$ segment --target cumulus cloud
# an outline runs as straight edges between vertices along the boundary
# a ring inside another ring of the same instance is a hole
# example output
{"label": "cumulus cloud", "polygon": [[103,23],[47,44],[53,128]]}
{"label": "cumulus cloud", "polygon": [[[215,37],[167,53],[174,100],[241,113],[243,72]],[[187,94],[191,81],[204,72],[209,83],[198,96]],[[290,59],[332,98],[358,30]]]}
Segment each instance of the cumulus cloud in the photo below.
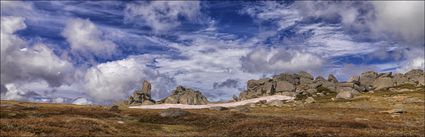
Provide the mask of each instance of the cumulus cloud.
{"label": "cumulus cloud", "polygon": [[143,2],[127,4],[125,11],[125,20],[129,22],[133,22],[137,24],[141,23],[143,27],[145,25],[151,28],[155,33],[166,31],[174,28],[182,24],[180,18],[183,18],[190,21],[194,21],[199,15],[201,7],[200,5],[200,1],[153,1],[149,2]]}
{"label": "cumulus cloud", "polygon": [[121,60],[104,63],[94,66],[88,70],[84,77],[85,82],[84,87],[86,90],[88,95],[92,97],[98,101],[111,101],[119,99],[125,99],[131,90],[133,90],[141,84],[143,80],[147,80],[151,78],[154,74],[152,70],[147,68],[145,65],[147,63],[145,60],[136,58],[129,58]]}
{"label": "cumulus cloud", "polygon": [[293,50],[273,49],[255,49],[247,55],[241,58],[242,64],[242,69],[248,72],[255,73],[261,72],[266,73],[294,72],[302,70],[313,70],[322,67],[326,61],[318,56],[311,53]]}
{"label": "cumulus cloud", "polygon": [[[41,43],[31,45],[27,42],[16,35],[15,32],[26,28],[23,17],[3,16],[1,18],[2,23],[1,32],[1,81],[2,89],[2,93],[7,94],[25,92],[27,91],[14,92],[14,88],[6,86],[12,84],[18,87],[19,83],[23,83],[42,80],[47,82],[49,87],[57,87],[63,84],[68,84],[72,82],[72,76],[74,68],[70,62],[57,56],[54,52],[45,45]],[[4,93],[4,89],[13,90],[9,93]]]}
{"label": "cumulus cloud", "polygon": [[[241,90],[238,88],[229,88],[225,87],[217,89],[214,89],[214,83],[228,79],[237,79],[241,81],[246,81],[250,79],[255,79],[260,77],[263,74],[243,72],[241,68],[241,63],[240,58],[245,55],[251,50],[243,45],[250,45],[236,40],[234,38],[225,36],[228,39],[221,39],[222,35],[212,35],[202,33],[195,36],[186,34],[181,34],[178,38],[189,42],[185,45],[174,43],[168,43],[169,46],[177,50],[179,58],[176,58],[172,56],[163,56],[155,59],[155,66],[159,73],[166,75],[175,79],[177,85],[181,85],[197,89],[207,96],[209,100],[216,101],[224,99],[230,99],[233,94],[238,94]],[[244,87],[245,83],[240,82],[238,87]]]}
{"label": "cumulus cloud", "polygon": [[424,31],[425,31],[424,24],[425,13],[424,9],[424,5],[425,5],[424,1],[373,1],[372,3],[376,10],[376,20],[373,25],[372,28],[379,31],[387,32],[391,32],[396,34],[404,39],[410,43],[419,44],[419,46],[424,46],[424,36],[425,38]]}
{"label": "cumulus cloud", "polygon": [[18,90],[14,84],[10,83],[11,84],[6,84],[5,87],[7,90],[8,91],[4,93],[1,97],[1,99],[8,100],[20,100],[24,99],[23,93],[24,95],[25,93],[25,92]]}
{"label": "cumulus cloud", "polygon": [[399,64],[400,67],[396,70],[399,72],[401,72],[403,73],[408,71],[412,69],[424,69],[425,71],[425,47],[417,47],[406,50],[404,50],[404,54],[406,59],[401,61]]}
{"label": "cumulus cloud", "polygon": [[72,19],[68,21],[62,33],[62,34],[70,44],[71,50],[76,53],[85,57],[89,57],[93,55],[98,56],[105,56],[107,57],[113,55],[116,51],[117,45],[116,47],[115,43],[105,38],[104,33],[100,30],[98,28],[94,23],[87,19],[80,19]]}

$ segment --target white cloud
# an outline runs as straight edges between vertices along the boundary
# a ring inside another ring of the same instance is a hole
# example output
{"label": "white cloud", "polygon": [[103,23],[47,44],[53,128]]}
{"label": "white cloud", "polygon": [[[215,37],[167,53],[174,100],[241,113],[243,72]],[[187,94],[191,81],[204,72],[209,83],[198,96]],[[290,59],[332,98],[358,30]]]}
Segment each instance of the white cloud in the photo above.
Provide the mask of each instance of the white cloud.
{"label": "white cloud", "polygon": [[181,23],[179,18],[182,17],[190,21],[193,21],[199,16],[201,7],[200,5],[200,1],[153,1],[149,2],[143,2],[127,4],[125,11],[125,19],[130,22],[141,23],[150,27],[153,31],[157,33],[166,31],[174,28],[180,25]]}
{"label": "white cloud", "polygon": [[403,73],[408,71],[412,69],[424,69],[425,71],[425,47],[420,47],[416,48],[413,48],[409,50],[405,50],[406,60],[402,60],[404,61],[400,62],[399,67],[397,70],[398,72],[402,72]]}
{"label": "white cloud", "polygon": [[172,89],[176,88],[176,82],[174,78],[169,75],[165,74],[161,74],[157,71],[147,66],[154,59],[150,56],[138,55],[140,56],[131,56],[125,59],[114,61],[99,64],[88,69],[85,74],[82,86],[86,94],[92,98],[97,102],[108,102],[118,100],[127,99],[127,97],[133,93],[136,89],[140,88],[144,80],[148,80],[152,85],[152,98],[157,100],[169,95]]}
{"label": "white cloud", "polygon": [[258,78],[263,74],[243,72],[241,68],[241,63],[240,58],[248,53],[251,50],[243,45],[249,45],[231,38],[221,39],[222,36],[212,36],[207,33],[198,33],[196,37],[183,34],[178,38],[187,41],[192,41],[184,45],[169,43],[168,45],[178,50],[178,58],[166,56],[159,57],[154,60],[158,63],[154,63],[159,73],[174,78],[176,85],[181,85],[197,89],[203,92],[203,94],[207,96],[209,100],[214,101],[225,99],[231,99],[233,94],[239,94],[240,90],[239,87],[245,87],[246,83],[242,82],[238,83],[238,87],[214,89],[214,83],[221,82],[226,79],[238,79],[241,81],[245,81]]}
{"label": "white cloud", "polygon": [[[73,66],[70,62],[59,57],[50,49],[45,45],[41,43],[31,45],[27,42],[14,34],[15,32],[26,28],[23,17],[3,16],[1,18],[2,23],[1,32],[2,37],[1,38],[1,85],[8,89],[7,85],[15,85],[15,87],[20,87],[20,84],[23,83],[42,80],[47,82],[49,87],[57,87],[63,84],[68,84],[72,82]],[[4,92],[2,88],[2,94],[12,94],[19,93],[14,91],[8,92]],[[14,90],[14,88],[9,87],[9,89]],[[20,91],[24,93],[29,91]]]}
{"label": "white cloud", "polygon": [[293,50],[273,49],[255,49],[247,55],[241,58],[242,64],[242,69],[248,72],[255,73],[261,72],[266,73],[294,72],[297,72],[301,70],[307,71],[308,70],[313,70],[322,67],[326,61],[318,56],[311,53]]}
{"label": "white cloud", "polygon": [[373,1],[372,3],[376,10],[376,20],[371,27],[373,30],[383,31],[383,33],[390,32],[394,33],[404,38],[409,43],[414,43],[423,46],[424,42],[424,36],[425,38],[424,31],[425,31],[424,24],[425,13],[424,9],[425,3],[424,1]]}
{"label": "white cloud", "polygon": [[84,77],[84,88],[87,92],[88,95],[92,97],[98,101],[111,101],[119,99],[126,99],[132,90],[139,87],[143,80],[150,80],[155,73],[154,71],[146,67],[146,65],[150,60],[146,58],[140,57],[131,57],[126,59],[104,63],[98,65],[88,69]]}
{"label": "white cloud", "polygon": [[22,91],[17,89],[17,87],[13,84],[9,83],[11,84],[6,84],[5,87],[7,89],[7,93],[6,91],[5,94],[1,96],[1,99],[4,100],[21,100],[25,98],[21,95],[26,93]]}
{"label": "white cloud", "polygon": [[62,34],[67,40],[70,44],[72,51],[85,57],[89,57],[93,54],[97,56],[109,56],[113,55],[116,51],[117,46],[111,41],[104,38],[104,33],[100,30],[98,28],[94,23],[87,19],[71,19],[66,25],[62,33]]}
{"label": "white cloud", "polygon": [[4,16],[2,15],[11,16],[7,14],[19,14],[21,16],[32,15],[34,14],[30,12],[33,11],[33,7],[32,3],[21,1],[1,1],[1,15]]}
{"label": "white cloud", "polygon": [[297,22],[302,20],[302,18],[297,10],[293,10],[289,8],[290,6],[285,4],[281,4],[276,2],[271,1],[267,1],[259,4],[253,5],[246,8],[242,10],[242,13],[246,13],[256,19],[255,21],[259,23],[268,22],[272,21],[278,27],[277,30],[282,30],[292,26],[296,24]]}

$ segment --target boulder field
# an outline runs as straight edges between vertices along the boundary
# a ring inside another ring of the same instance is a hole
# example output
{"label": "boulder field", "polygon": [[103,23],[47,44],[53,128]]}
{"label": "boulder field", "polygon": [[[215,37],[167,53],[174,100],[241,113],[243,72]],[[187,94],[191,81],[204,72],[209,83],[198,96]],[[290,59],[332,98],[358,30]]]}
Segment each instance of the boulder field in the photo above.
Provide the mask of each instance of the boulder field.
{"label": "boulder field", "polygon": [[[420,69],[413,69],[404,74],[400,73],[379,73],[372,71],[363,72],[358,76],[352,76],[347,82],[339,82],[333,74],[329,74],[327,79],[321,76],[313,77],[310,73],[303,71],[296,73],[282,73],[271,78],[265,78],[257,80],[249,80],[247,83],[247,89],[241,92],[239,96],[233,96],[234,101],[240,101],[262,97],[268,96],[279,95],[293,97],[300,100],[307,100],[310,102],[315,102],[311,99],[318,96],[323,96],[332,94],[336,94],[335,99],[351,99],[356,95],[365,92],[384,90],[393,87],[407,84],[417,86],[424,86],[425,82],[424,71]],[[134,92],[132,96],[129,97],[128,102],[129,105],[142,105],[165,104],[205,105],[209,104],[209,102],[205,96],[199,91],[181,86],[176,87],[173,91],[171,95],[158,101],[151,100],[151,84],[145,80],[142,85],[142,87]]]}

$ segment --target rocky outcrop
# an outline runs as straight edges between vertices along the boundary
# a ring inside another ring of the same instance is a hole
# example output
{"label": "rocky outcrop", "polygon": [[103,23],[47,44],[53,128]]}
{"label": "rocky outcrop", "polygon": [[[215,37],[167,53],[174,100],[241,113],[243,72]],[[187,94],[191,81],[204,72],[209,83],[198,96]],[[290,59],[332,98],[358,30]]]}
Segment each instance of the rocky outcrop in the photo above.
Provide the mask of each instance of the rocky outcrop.
{"label": "rocky outcrop", "polygon": [[364,85],[365,86],[367,90],[371,90],[372,88],[373,83],[374,81],[378,76],[378,74],[376,72],[372,71],[369,71],[362,73],[359,78],[359,83],[360,85]]}
{"label": "rocky outcrop", "polygon": [[155,101],[151,99],[151,83],[150,85],[149,81],[145,80],[142,85],[142,87],[134,92],[133,95],[128,98],[128,104],[131,105],[136,105],[155,104]]}
{"label": "rocky outcrop", "polygon": [[412,83],[420,85],[425,85],[424,80],[425,79],[424,75],[424,71],[420,69],[414,69],[410,71],[405,73],[404,75],[408,80],[409,83]]}
{"label": "rocky outcrop", "polygon": [[[376,90],[381,90],[385,91],[387,89],[391,90],[392,87],[408,84],[415,86],[421,86],[425,85],[424,71],[419,69],[414,69],[404,74],[398,73],[394,74],[390,72],[388,73],[379,73],[372,71],[362,72],[360,76],[353,76],[346,82],[339,82],[335,76],[330,73],[327,80],[320,75],[315,78],[310,74],[304,71],[297,73],[284,73],[276,75],[271,78],[265,78],[257,80],[249,80],[247,83],[247,89],[240,93],[239,97],[233,96],[233,101],[239,101],[263,96],[278,95],[283,95],[295,97],[296,100],[304,100],[308,98],[310,100],[315,97],[328,95],[337,93],[336,98],[339,99],[350,99],[354,96],[361,93]],[[129,97],[129,105],[148,105],[158,103],[179,104],[200,105],[207,104],[208,102],[207,98],[198,91],[192,89],[179,86],[173,91],[171,95],[157,102],[151,99],[151,85],[148,81],[144,81],[142,87],[134,92],[133,96]]]}
{"label": "rocky outcrop", "polygon": [[294,92],[295,90],[295,86],[289,82],[287,81],[276,81],[276,89],[275,87],[276,92]]}
{"label": "rocky outcrop", "polygon": [[403,75],[405,74],[397,73],[395,74],[394,74],[393,78],[394,86],[397,86],[409,83],[409,82],[408,78]]}
{"label": "rocky outcrop", "polygon": [[343,92],[339,92],[336,97],[336,99],[348,100],[349,99],[353,98],[353,96],[352,92],[348,91],[341,91]]}
{"label": "rocky outcrop", "polygon": [[349,98],[361,93],[376,90],[381,90],[404,84],[424,85],[424,74],[423,70],[412,70],[404,74],[398,73],[394,74],[390,72],[384,73],[379,73],[372,71],[362,72],[360,76],[353,76],[346,82],[339,82],[333,74],[329,74],[327,80],[321,76],[318,76],[314,79],[312,75],[304,71],[297,73],[284,73],[273,76],[273,79],[267,78],[256,80],[249,80],[247,86],[247,90],[242,92],[239,99],[241,100],[277,94],[282,95],[288,95],[303,99],[310,97],[322,96],[328,94],[322,92],[335,93],[341,93],[338,98]]}
{"label": "rocky outcrop", "polygon": [[338,83],[338,81],[337,79],[333,74],[329,74],[328,79],[328,81],[334,83]]}
{"label": "rocky outcrop", "polygon": [[375,90],[386,89],[394,86],[394,82],[392,78],[388,76],[382,76],[384,77],[380,77],[376,79],[373,83],[373,87]]}
{"label": "rocky outcrop", "polygon": [[208,103],[208,101],[206,97],[202,95],[203,94],[199,91],[196,91],[192,89],[183,87],[184,86],[179,86],[171,93],[173,94],[169,96],[160,101],[161,103],[172,104],[180,104],[199,105],[204,105]]}

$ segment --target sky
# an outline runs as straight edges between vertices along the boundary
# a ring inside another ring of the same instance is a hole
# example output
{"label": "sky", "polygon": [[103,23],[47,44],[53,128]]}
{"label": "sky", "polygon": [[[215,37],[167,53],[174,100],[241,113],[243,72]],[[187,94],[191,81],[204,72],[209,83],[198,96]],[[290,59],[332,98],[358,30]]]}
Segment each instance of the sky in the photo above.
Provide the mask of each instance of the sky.
{"label": "sky", "polygon": [[403,73],[411,69],[424,69],[424,1],[338,1],[256,1],[97,1],[1,1],[1,99],[41,102],[85,104],[108,104],[125,99],[146,80],[152,82],[152,97],[157,100],[168,96],[179,85],[199,90],[211,101],[219,101],[228,100],[246,89],[246,80],[268,77],[282,73],[295,73],[301,71],[307,71],[315,76],[333,74],[341,81],[365,71],[392,72]]}

